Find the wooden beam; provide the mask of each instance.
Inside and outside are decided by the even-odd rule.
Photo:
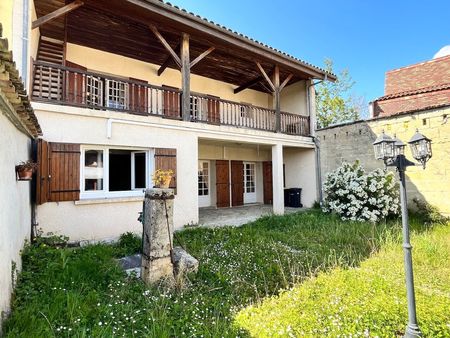
[[[280,76],[279,67],[280,66],[276,65],[274,71],[274,81],[273,85],[275,89],[274,91],[275,101],[276,121],[276,131],[277,133],[281,132],[281,121],[280,100]]]
[[[195,59],[190,63],[190,68],[192,68],[193,67],[205,57],[215,50],[215,47],[210,47],[210,48],[201,54]]]
[[[267,74],[264,70],[259,62],[256,62],[257,65],[263,76],[269,85],[273,92],[275,92],[275,87],[274,85]]]
[[[190,62],[189,39],[189,35],[185,33],[182,34],[181,49],[181,62],[182,84],[182,112],[184,121],[190,121]]]
[[[279,91],[280,89],[280,93],[281,92],[291,79],[293,76],[293,74],[289,74],[288,76],[283,82],[280,86]]]
[[[236,94],[264,80],[264,78],[262,75],[258,77],[251,80],[244,84],[240,86],[235,89],[234,90],[234,94]]]
[[[38,28],[39,27],[44,24],[49,22],[78,8],[83,5],[84,5],[84,2],[80,0],[75,0],[75,1],[64,6],[50,13],[40,17],[34,21],[32,23],[32,29]]]
[[[181,68],[181,60],[172,48],[160,33],[157,28],[153,25],[150,25],[149,27],[155,35],[160,41],[164,47],[168,50],[170,54],[178,66],[179,67]]]
[[[159,77],[170,64],[173,60],[173,59],[172,55],[168,55],[164,62],[163,63],[160,67],[157,72],[157,73]],[[174,50],[177,55],[178,53],[179,55],[181,46],[179,43]]]

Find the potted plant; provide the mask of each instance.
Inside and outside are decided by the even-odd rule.
[[[16,165],[15,169],[19,180],[29,181],[32,180],[32,175],[34,171],[38,168],[38,164],[30,160],[25,161],[27,162],[22,162],[17,165]]]
[[[154,173],[152,177],[152,181],[153,181],[156,187],[165,189],[169,188],[172,177],[174,172],[171,170],[165,170],[159,169],[154,172]]]

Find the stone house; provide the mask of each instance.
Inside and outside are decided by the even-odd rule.
[[[365,167],[369,170],[382,167],[383,163],[376,161],[374,157],[372,144],[376,137],[384,130],[387,134],[394,135],[407,143],[417,129],[432,140],[433,157],[427,164],[426,171],[419,167],[410,167],[407,171],[409,205],[413,207],[412,199],[417,198],[439,208],[443,214],[450,215],[450,157],[450,54],[427,61],[393,70],[387,72],[385,80],[385,95],[375,100],[370,104],[371,118],[365,121],[359,121],[325,128],[317,131],[317,137],[320,142],[321,174],[322,179],[329,172],[337,167],[343,160],[350,161],[360,160]],[[412,159],[409,149],[406,149],[406,156]]]
[[[40,165],[36,178],[36,223],[46,233],[68,235],[72,241],[114,238],[127,231],[142,231],[137,216],[142,207],[143,189],[152,186],[151,175],[156,169],[171,169],[176,173],[170,186],[176,190],[174,205],[174,223],[176,228],[198,222],[203,208],[226,208],[257,204],[270,204],[274,213],[284,213],[284,188],[302,188],[302,204],[310,207],[317,198],[316,159],[314,135],[315,115],[313,81],[317,79],[335,80],[335,76],[321,69],[226,28],[161,1],[154,0],[120,1],[105,1],[24,0],[28,5],[27,18],[16,16],[22,23],[28,21],[27,58],[23,59],[32,105],[42,127],[43,135],[36,144],[36,155]]]

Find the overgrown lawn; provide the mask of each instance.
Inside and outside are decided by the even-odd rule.
[[[268,297],[276,295],[283,289],[288,289],[303,282],[310,283],[310,277],[325,271],[331,271],[338,266],[344,271],[350,267],[355,267],[389,243],[399,243],[400,224],[395,220],[373,226],[369,223],[344,222],[335,217],[323,214],[319,210],[289,215],[266,217],[242,227],[209,229],[201,228],[188,229],[177,234],[180,240],[190,253],[200,260],[199,274],[190,276],[186,288],[171,290],[161,286],[148,288],[137,279],[126,277],[116,264],[113,258],[137,252],[140,246],[140,240],[126,237],[118,245],[98,245],[81,248],[54,248],[41,244],[28,247],[23,254],[23,271],[20,277],[13,303],[13,314],[4,326],[4,336],[9,337],[89,337],[109,337],[113,336],[140,337],[232,337],[248,335],[248,331],[238,325],[234,318],[239,311],[251,304],[258,304]],[[425,230],[421,219],[412,219],[412,225],[417,233]],[[404,287],[400,285],[393,291],[401,302]],[[388,266],[396,262],[397,256],[386,256]],[[249,328],[251,322],[246,319],[241,321],[243,327]],[[398,313],[398,320],[404,321],[403,313]]]

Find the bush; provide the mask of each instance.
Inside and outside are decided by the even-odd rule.
[[[379,169],[367,173],[357,160],[353,165],[345,162],[338,168],[327,175],[323,186],[325,195],[323,210],[325,212],[334,212],[338,214],[342,220],[363,221],[377,222],[391,214],[397,214],[399,210],[398,186],[395,181],[394,174],[385,170]]]

